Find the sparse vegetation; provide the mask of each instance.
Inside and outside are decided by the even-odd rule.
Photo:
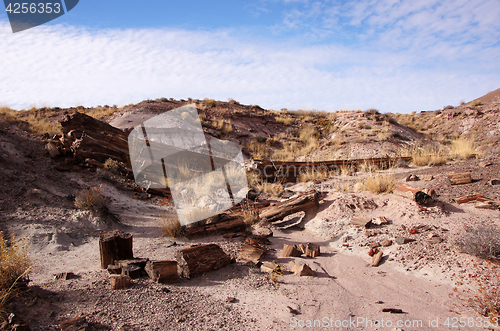
[[[383,173],[373,173],[375,174],[370,174],[370,176],[363,180],[362,184],[365,191],[368,191],[376,193],[382,193],[384,192],[391,193],[394,186],[395,180],[393,174]]]
[[[180,223],[177,217],[173,215],[172,215],[165,211],[160,213],[162,236],[170,237],[174,238],[178,236],[182,233],[182,228]]]
[[[103,206],[106,199],[106,197],[102,196],[101,193],[102,184],[98,187],[94,187],[90,189],[85,189],[76,192],[75,197],[75,207],[82,209],[90,209],[99,208]]]
[[[32,266],[28,256],[29,250],[29,242],[25,239],[16,239],[16,238],[13,232],[8,241],[4,239],[3,232],[0,232],[0,316],[3,315],[4,310],[4,306],[15,294],[14,288],[18,281],[22,279],[27,279],[27,275]]]
[[[110,158],[106,160],[104,164],[104,168],[112,173],[117,174],[119,174],[120,167],[118,161]]]
[[[480,100],[476,100],[472,101],[470,105],[473,107],[475,107],[483,105],[482,101]]]
[[[489,226],[480,226],[482,227],[468,228],[462,236],[457,239],[455,243],[462,252],[485,259],[491,259],[498,260],[500,257],[500,229]]]
[[[452,156],[456,158],[465,159],[467,159],[476,156],[477,152],[476,151],[475,145],[473,141],[471,141],[463,139],[458,139],[453,141],[452,142]]]

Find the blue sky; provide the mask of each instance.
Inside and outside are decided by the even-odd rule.
[[[325,1],[293,0],[220,1],[102,0],[82,0],[72,11],[47,24],[13,34],[5,11],[0,10],[0,104],[18,109],[35,106],[122,105],[160,97],[234,99],[246,104],[257,104],[268,109],[304,109],[331,110],[376,108],[384,112],[406,112],[437,109],[473,99],[500,87],[500,0],[494,0],[421,0],[417,1],[393,0]]]

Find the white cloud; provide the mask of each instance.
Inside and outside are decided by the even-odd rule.
[[[444,68],[427,67],[413,51],[397,52],[382,48],[340,46],[333,44],[314,45],[258,39],[238,35],[238,31],[218,31],[206,32],[162,29],[92,30],[69,26],[42,26],[15,34],[10,33],[7,23],[0,23],[0,103],[19,109],[29,107],[34,104],[66,107],[81,104],[88,106],[136,103],[148,98],[168,97],[181,98],[202,98],[207,97],[224,100],[230,97],[247,104],[258,104],[266,108],[278,109],[285,107],[291,109],[310,108],[330,110],[376,107],[382,111],[405,112],[416,110],[435,109],[464,100],[472,99],[489,90],[498,88],[499,73],[485,70],[486,62],[495,60],[498,48],[487,49],[483,55],[475,54],[473,45],[464,61],[463,45],[445,46],[450,55],[440,55],[442,50],[434,47],[427,56],[461,58],[458,62],[451,61]],[[475,64],[478,59],[485,62],[479,66]]]

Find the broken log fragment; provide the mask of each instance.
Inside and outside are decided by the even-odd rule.
[[[217,244],[205,244],[203,245],[199,245],[183,249],[177,252],[176,257],[178,264],[180,275],[189,279],[200,275],[223,267],[232,262],[232,258],[225,253]]]
[[[448,175],[450,182],[451,185],[457,185],[470,183],[472,182],[471,173],[469,172],[463,172],[465,173],[460,173],[450,174]]]
[[[305,248],[305,255],[311,257],[316,257],[320,255],[320,246],[316,244],[308,243],[307,244]]]
[[[460,197],[455,199],[455,202],[458,204],[466,203],[472,201],[478,200],[480,198],[484,198],[484,195],[480,194],[477,195],[467,196]]]
[[[267,262],[263,262],[260,268],[261,271],[264,272],[268,272],[270,273],[274,271],[276,266],[275,265],[274,263],[265,261]]]
[[[145,270],[149,277],[154,281],[160,283],[175,283],[179,282],[180,278],[178,272],[178,265],[176,261],[148,261],[146,265]]]
[[[281,220],[287,216],[301,211],[305,211],[313,207],[317,207],[319,203],[318,198],[315,192],[309,192],[287,200],[280,202],[268,207],[261,210],[259,214],[259,218],[266,218],[268,222],[275,222]]]
[[[108,265],[113,264],[116,260],[129,259],[133,259],[132,244],[133,235],[119,230],[113,230],[111,231],[102,231],[99,237],[99,245],[100,253],[101,269],[107,269]]]
[[[290,245],[284,244],[283,250],[280,256],[281,257],[297,257],[301,256],[302,252],[298,249],[296,245]]]
[[[383,256],[383,252],[381,251],[380,251],[374,255],[372,261],[370,265],[371,267],[375,267],[378,266]]]
[[[129,276],[132,279],[136,279],[141,277],[142,275],[142,270],[139,266],[133,265],[129,265],[121,267],[121,275]]]
[[[114,265],[109,264],[111,265],[108,265],[107,269],[110,274],[113,274],[120,275],[122,271],[122,268],[120,266],[116,265],[112,264]]]
[[[407,185],[403,183],[397,183],[394,188],[393,191],[394,194],[408,198],[416,202],[420,205],[424,205],[431,201],[433,199],[429,195],[419,190]]]
[[[263,256],[267,251],[267,250],[263,248],[258,245],[252,245],[247,243],[243,243],[240,250],[239,257],[237,257],[241,260],[250,261],[257,264]]]
[[[308,265],[304,263],[300,263],[298,264],[294,262],[292,262],[290,270],[297,276],[310,276],[315,277],[317,276],[316,272],[311,269]]]
[[[111,289],[114,290],[125,289],[129,287],[130,285],[131,278],[129,276],[123,275],[111,275],[110,278]]]
[[[351,224],[355,225],[356,226],[362,226],[366,228],[367,228],[370,226],[371,220],[370,218],[364,217],[352,217],[351,220]]]

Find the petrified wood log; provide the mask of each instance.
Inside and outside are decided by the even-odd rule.
[[[102,269],[106,269],[108,265],[113,264],[116,260],[133,259],[132,244],[132,234],[128,233],[118,230],[113,230],[111,231],[102,231],[99,238],[99,243],[101,266]]]
[[[189,279],[208,272],[224,267],[232,261],[231,257],[226,254],[217,244],[206,244],[204,245],[199,245],[183,249],[177,252],[176,257],[178,262],[179,272],[182,276]]]

